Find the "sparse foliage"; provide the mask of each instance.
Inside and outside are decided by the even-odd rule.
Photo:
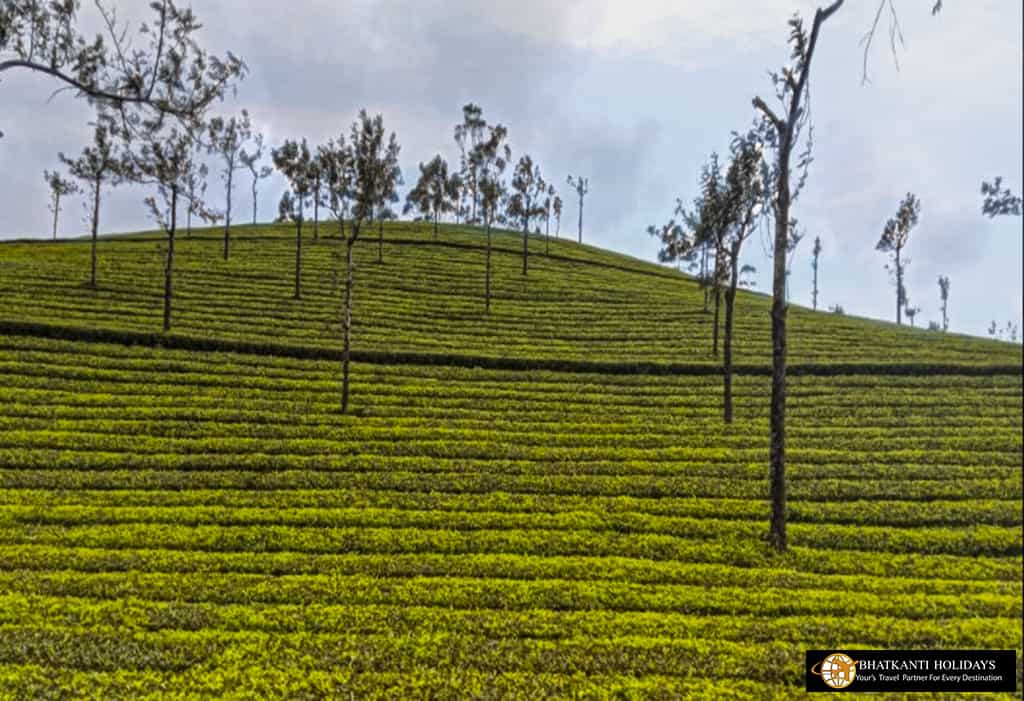
[[[451,198],[452,186],[447,163],[440,155],[436,155],[428,164],[419,163],[420,177],[416,184],[408,194],[404,212],[408,213],[415,208],[425,217],[433,221],[433,234],[436,241],[439,236],[439,221],[444,214],[453,211],[458,203]]]
[[[820,255],[822,251],[822,246],[820,236],[816,236],[814,246],[812,250],[813,257],[812,262],[813,278],[812,301],[812,308],[816,311],[818,307],[819,288],[818,284],[819,276],[819,265]]]
[[[53,240],[57,239],[59,215],[62,207],[61,202],[62,198],[78,193],[79,189],[76,183],[63,177],[59,172],[46,170],[44,173],[44,179],[46,182],[49,190],[50,200],[48,207],[53,216],[52,232]]]
[[[305,208],[309,203],[314,184],[313,158],[306,140],[300,142],[288,140],[279,148],[273,150],[272,156],[276,169],[288,179],[291,187],[291,194],[287,201],[282,197],[280,214],[296,223],[296,248],[294,294],[295,299],[301,299],[302,249],[302,232]]]
[[[991,183],[986,181],[981,183],[981,193],[983,197],[982,212],[986,217],[993,218],[1000,216],[1021,216],[1023,199],[1019,196],[1015,195],[1007,188],[1003,187],[1001,177],[996,177]]]
[[[908,298],[904,282],[905,270],[910,261],[903,259],[902,253],[909,239],[910,233],[918,222],[920,210],[920,202],[913,193],[908,193],[901,203],[896,216],[888,220],[879,241],[876,245],[876,249],[890,254],[890,262],[886,267],[894,279],[897,292],[896,320],[898,325],[902,323],[901,312],[908,304]]]
[[[224,240],[223,245],[223,259],[228,260],[229,256],[233,190],[235,173],[248,168],[243,158],[245,145],[252,139],[251,122],[247,111],[242,109],[241,116],[227,119],[219,116],[213,118],[208,124],[207,131],[211,151],[219,156],[222,161],[221,177],[225,185],[226,196]]]
[[[506,142],[507,130],[503,125],[488,127],[488,135],[474,150],[472,157],[477,167],[481,200],[481,210],[486,231],[485,294],[485,312],[489,314],[491,305],[492,243],[492,226],[498,217],[502,201],[508,194],[503,175],[511,160],[511,151]]]
[[[950,287],[950,279],[946,276],[939,276],[938,281],[940,292],[942,319],[942,331],[948,331],[949,326],[948,311],[948,302]]]
[[[152,0],[149,4],[153,17],[133,32],[118,20],[115,10],[100,0],[95,2],[105,33],[89,38],[80,27],[80,0],[4,0],[0,13],[0,73],[19,70],[46,75],[63,86],[57,91],[69,90],[120,115],[123,130],[159,130],[167,117],[175,118],[184,131],[196,131],[207,108],[247,71],[241,59],[228,52],[223,58],[210,54],[199,45],[197,38],[201,25],[191,8],[182,8],[172,0]]]
[[[589,192],[589,179],[580,176],[574,177],[570,174],[567,179],[567,184],[574,189],[578,197],[578,243],[582,244],[583,236],[583,220],[584,198]]]
[[[522,225],[523,239],[522,272],[524,276],[528,274],[528,243],[529,227],[534,220],[543,216],[545,212],[542,199],[545,191],[545,186],[539,166],[535,165],[530,155],[523,155],[517,163],[512,178],[512,194],[509,205],[509,214]]]
[[[258,184],[260,180],[268,178],[274,170],[268,165],[259,166],[264,154],[264,138],[262,134],[256,134],[253,139],[253,145],[251,150],[243,150],[239,155],[239,160],[250,173],[251,177],[252,207],[252,222],[255,227],[258,217]]]

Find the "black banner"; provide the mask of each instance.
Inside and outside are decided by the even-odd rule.
[[[812,692],[842,691],[847,692],[930,692],[1016,692],[1016,652],[1012,650],[834,650],[809,650],[806,654],[806,690]]]

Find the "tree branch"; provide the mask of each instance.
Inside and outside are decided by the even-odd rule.
[[[784,131],[785,127],[784,123],[759,96],[753,99],[752,103],[754,107],[762,112],[770,121],[780,134]]]

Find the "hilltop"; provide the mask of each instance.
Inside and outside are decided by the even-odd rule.
[[[218,231],[179,237],[173,334],[161,337],[163,241],[151,234],[102,240],[98,291],[87,290],[88,242],[0,244],[0,689],[14,697],[286,698],[803,698],[804,650],[811,648],[1015,648],[1022,679],[1022,382],[1020,347],[793,308],[789,400],[790,551],[777,556],[765,542],[768,508],[768,301],[744,292],[737,303],[736,423],[721,423],[721,384],[710,349],[710,323],[697,282],[673,270],[573,243],[531,239],[531,272],[522,280],[516,234],[498,234],[493,314],[483,315],[481,236],[468,228],[446,227],[435,245],[427,226],[388,225],[382,265],[372,236],[357,247],[352,415],[338,411],[340,306],[331,271],[337,239],[307,242],[303,300],[292,300],[294,231],[284,226],[238,227],[230,262],[221,261]]]

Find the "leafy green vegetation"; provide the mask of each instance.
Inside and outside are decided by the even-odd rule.
[[[0,698],[573,698],[802,698],[803,650],[816,647],[1022,648],[1022,374],[970,374],[977,367],[1020,365],[1019,347],[796,309],[790,334],[797,363],[919,366],[909,373],[796,374],[789,389],[789,553],[775,555],[766,542],[769,376],[743,373],[734,379],[735,423],[721,422],[721,378],[713,374],[617,374],[355,362],[352,376],[353,414],[339,413],[340,365],[335,360],[82,342],[28,335],[0,336]],[[711,364],[708,323],[694,282],[674,272],[565,242],[552,242],[553,258],[536,252],[526,281],[510,238],[497,234],[491,317],[483,315],[483,258],[478,233],[446,227],[432,246],[432,227],[393,223],[383,266],[358,246],[355,348],[474,357]],[[230,264],[222,263],[218,239],[179,239],[175,334],[337,350],[341,310],[329,273],[336,238],[307,248],[302,301],[292,300],[291,229],[237,227]],[[100,240],[99,291],[88,291],[88,244],[8,244],[0,248],[0,319],[101,330],[157,331],[162,317],[158,239]],[[766,362],[768,337],[767,299],[740,292],[736,305],[736,352],[750,366]]]

